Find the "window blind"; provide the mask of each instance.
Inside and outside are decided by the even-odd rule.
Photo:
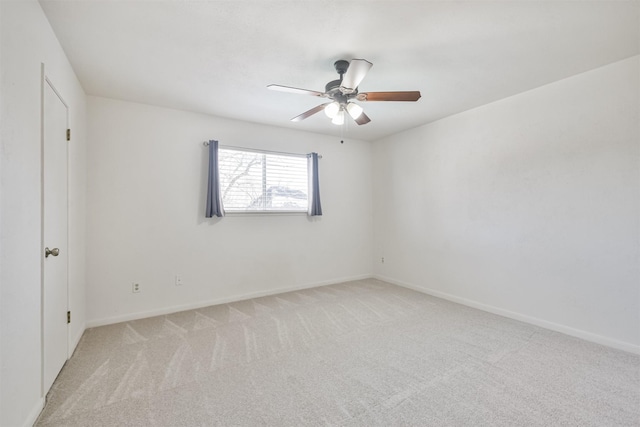
[[[220,187],[224,209],[228,212],[306,212],[308,208],[308,179],[307,160],[305,155],[273,153],[225,148],[219,148],[219,162]]]

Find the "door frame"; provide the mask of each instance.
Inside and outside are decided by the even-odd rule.
[[[40,379],[41,397],[45,399],[48,390],[44,391],[45,361],[45,330],[44,326],[45,306],[44,296],[45,266],[44,247],[45,249],[44,205],[45,195],[44,191],[45,167],[45,92],[48,85],[63,104],[66,110],[66,128],[69,129],[69,105],[48,76],[45,71],[45,64],[41,62],[41,101],[40,158],[41,162],[40,175],[40,214],[41,238],[40,251],[41,269],[40,292],[40,309],[41,343],[40,347],[41,353],[41,372]],[[66,227],[67,251],[69,251],[69,209],[70,205],[69,200],[69,145],[67,142],[66,149],[66,203],[67,207],[66,212]],[[69,310],[70,299],[69,294],[69,272],[70,258],[67,254],[66,264],[67,274],[66,292],[67,310]],[[69,326],[67,325],[66,361],[70,358],[69,349]]]

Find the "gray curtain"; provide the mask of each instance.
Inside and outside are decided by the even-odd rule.
[[[318,155],[316,152],[308,154],[309,191],[309,195],[308,216],[321,216],[322,212],[319,187],[318,168]]]
[[[222,203],[219,179],[218,154],[218,141],[210,140],[209,143],[209,157],[208,180],[206,211],[205,215],[208,219],[214,216],[223,217],[225,213]]]

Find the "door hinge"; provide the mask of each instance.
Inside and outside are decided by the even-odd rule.
[[[71,320],[71,312],[69,311],[67,311],[67,323],[70,324]]]
[[[66,132],[66,137],[67,141],[70,141],[71,137],[71,129],[67,129]]]

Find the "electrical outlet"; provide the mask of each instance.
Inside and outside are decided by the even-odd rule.
[[[175,280],[175,285],[178,286],[182,286],[184,284],[183,281],[182,276],[179,274],[177,274]]]
[[[383,257],[381,257],[381,261],[380,262],[384,264],[385,260],[385,258]]]
[[[132,293],[139,293],[140,291],[140,287],[139,283],[134,283],[136,282],[132,283]]]

